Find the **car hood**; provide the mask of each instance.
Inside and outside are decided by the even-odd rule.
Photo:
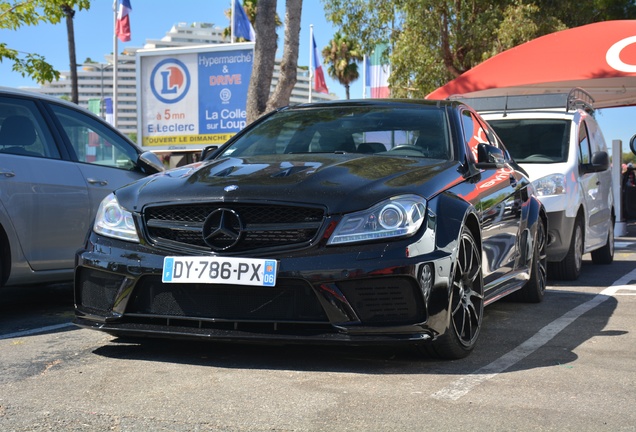
[[[417,194],[428,199],[461,180],[458,174],[456,162],[416,158],[361,155],[357,154],[299,154],[295,155],[257,156],[242,158],[224,158],[196,163],[150,176],[116,191],[116,195],[120,204],[131,211],[141,211],[147,204],[204,202],[213,201],[236,202],[240,201],[294,203],[326,206],[328,214],[343,213],[362,209],[390,197],[405,194]]]

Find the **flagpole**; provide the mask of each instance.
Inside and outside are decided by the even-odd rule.
[[[310,57],[309,62],[309,89],[308,102],[310,103],[312,102],[313,82],[313,72],[315,65],[313,65],[314,52],[313,39],[313,23],[310,26],[310,36],[309,41],[310,45],[309,56]]]
[[[231,43],[235,43],[235,37],[234,35],[235,31],[234,27],[235,17],[235,6],[236,0],[232,0],[231,9],[231,23],[230,27],[231,33]]]
[[[366,78],[367,70],[367,57],[366,53],[363,57],[363,84],[362,99],[366,99],[366,82],[367,76]]]
[[[113,42],[113,96],[112,100],[113,104],[113,121],[112,123],[115,128],[117,128],[117,116],[118,101],[117,88],[118,66],[118,39],[116,30],[117,22],[117,0],[114,0],[113,3],[114,18],[113,29],[113,33],[114,37]]]

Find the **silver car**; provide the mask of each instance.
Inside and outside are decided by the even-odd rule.
[[[72,103],[30,92],[0,87],[0,286],[4,286],[72,280],[75,252],[83,243],[101,200],[113,190],[140,178],[163,169],[159,160],[153,153],[145,153],[105,121]]]

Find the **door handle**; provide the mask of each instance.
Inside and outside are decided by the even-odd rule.
[[[15,177],[15,173],[14,172],[10,170],[2,169],[0,167],[0,176],[3,176],[8,178],[11,177]]]
[[[108,185],[108,181],[91,178],[87,178],[87,182],[90,184],[95,185],[104,186]]]

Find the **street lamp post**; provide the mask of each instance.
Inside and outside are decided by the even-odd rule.
[[[113,65],[109,63],[103,64],[105,63],[86,63],[81,65],[85,71],[89,71],[90,69],[99,70],[100,72],[100,111],[99,113],[101,118],[105,119],[104,110],[104,71],[109,69],[113,67]]]

